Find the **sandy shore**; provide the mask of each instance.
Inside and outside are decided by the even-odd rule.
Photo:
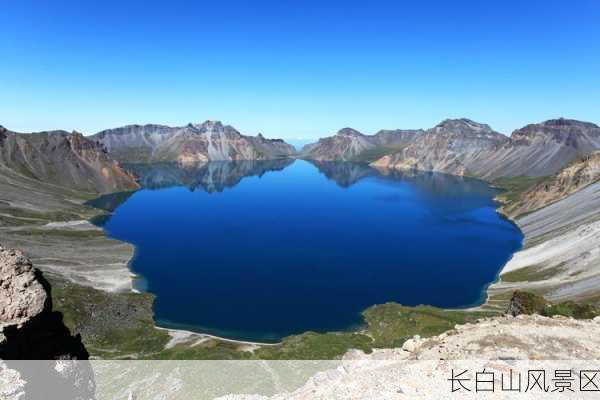
[[[263,346],[273,346],[281,344],[279,343],[265,343],[230,339],[213,335],[203,333],[199,333],[186,330],[173,329],[156,326],[156,329],[167,331],[171,338],[164,348],[168,349],[180,344],[186,344],[192,347],[199,345],[209,340],[217,340],[223,342],[238,344],[244,346],[248,346],[247,350],[251,351],[253,349]]]

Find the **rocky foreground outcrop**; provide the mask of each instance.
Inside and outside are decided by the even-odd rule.
[[[101,144],[89,139],[77,132],[54,131],[25,134],[10,131],[0,126],[0,166],[8,169],[27,178],[32,178],[44,183],[58,185],[69,189],[95,193],[104,193],[133,190],[138,188],[135,178],[121,167],[118,163],[109,156]]]
[[[232,395],[218,398],[222,400],[281,400],[285,399],[304,400],[331,399],[447,399],[452,393],[448,380],[451,376],[451,368],[470,369],[470,373],[485,368],[496,373],[498,387],[501,373],[507,373],[510,369],[526,371],[534,365],[541,366],[531,361],[520,362],[515,360],[597,360],[600,356],[600,317],[593,320],[576,320],[564,317],[549,318],[536,315],[521,315],[517,317],[506,316],[484,319],[472,324],[458,325],[451,331],[426,339],[415,337],[405,342],[402,348],[376,350],[369,355],[357,350],[348,353],[340,367],[316,374],[299,389],[291,393],[283,393],[270,397],[254,395]],[[514,393],[503,393],[499,390],[490,398],[514,398]],[[566,364],[558,362],[554,369],[572,368],[574,363]],[[589,362],[582,362],[583,367],[596,365]],[[476,398],[485,398],[486,393],[478,393]],[[554,361],[547,361],[543,366],[547,367]]]
[[[418,137],[402,149],[392,154],[386,155],[373,162],[373,166],[380,168],[413,169],[442,172],[459,175],[467,175],[492,180],[501,177],[530,176],[537,177],[552,175],[573,160],[600,149],[600,127],[591,123],[561,118],[529,125],[513,132],[510,138],[493,131],[488,125],[477,123],[468,119],[446,120]]]
[[[186,164],[213,161],[258,160],[265,160],[292,157],[295,153],[294,147],[279,139],[268,139],[259,134],[255,137],[243,135],[230,125],[223,125],[220,121],[207,121],[201,124],[189,124],[185,126],[177,127],[150,124],[146,125],[131,125],[99,132],[90,138],[101,143],[115,159],[124,162],[134,163],[147,162],[177,162]]]
[[[49,300],[45,289],[38,278],[38,273],[33,267],[31,263],[21,252],[14,250],[8,250],[0,247],[0,331],[11,327],[22,328],[24,324],[41,314],[48,307],[47,303]]]
[[[61,313],[53,312],[49,285],[38,270],[34,268],[30,260],[19,250],[7,249],[0,246],[0,399],[48,399],[52,398],[89,399],[94,397],[95,383],[91,365],[81,360],[87,360],[89,356],[79,337],[73,337],[63,323]],[[27,361],[25,360],[57,360],[55,361]]]
[[[85,359],[89,356],[79,337],[73,337],[62,321],[62,314],[52,311],[52,304],[50,294],[50,286],[38,270],[34,268],[30,260],[20,251],[11,249],[6,249],[0,246],[0,359],[18,360],[29,359],[43,359],[47,360],[56,359]]]

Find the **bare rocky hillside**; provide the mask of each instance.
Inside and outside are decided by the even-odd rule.
[[[11,132],[0,126],[0,168],[6,168],[17,174],[40,181],[45,183],[92,193],[107,193],[111,192],[133,190],[138,188],[135,178],[110,157],[101,145],[77,132],[70,133],[63,131],[56,131],[25,134]]]
[[[374,161],[372,165],[379,168],[413,169],[444,172],[452,174],[467,175],[492,180],[502,177],[529,176],[540,177],[554,174],[573,160],[600,149],[600,127],[591,123],[565,119],[556,119],[526,126],[513,132],[510,138],[493,131],[488,125],[478,123],[465,119],[445,121],[421,135],[403,149]]]
[[[201,124],[190,124],[180,127],[170,127],[162,125],[131,125],[102,131],[90,137],[103,144],[111,155],[117,160],[130,163],[175,161],[182,163],[193,163],[213,161],[252,160],[266,160],[291,157],[296,154],[294,147],[279,139],[268,139],[259,134],[255,136],[249,136],[243,135],[230,125],[224,125],[218,121],[207,121]]]

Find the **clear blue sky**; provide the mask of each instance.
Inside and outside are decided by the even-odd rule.
[[[90,134],[102,129],[132,123],[160,123],[176,125],[218,118],[245,133],[287,138],[326,136],[348,125],[369,134],[383,128],[427,128],[448,117],[470,117],[507,134],[524,124],[562,116],[600,123],[600,1],[364,1],[188,1],[36,1],[2,1],[0,32],[0,124],[14,130],[75,129]]]

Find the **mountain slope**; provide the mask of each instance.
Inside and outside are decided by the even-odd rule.
[[[534,211],[556,202],[594,183],[600,181],[600,150],[589,155],[572,162],[558,173],[551,177],[546,179],[523,192],[515,202],[503,207],[503,211],[512,217]]]
[[[490,155],[486,165],[488,170],[480,175],[486,178],[493,178],[503,176],[546,176],[554,174],[573,160],[600,149],[600,127],[592,123],[560,118],[546,121],[541,123],[528,125],[513,132],[509,142],[499,150]]]
[[[417,130],[384,130],[380,131],[374,135],[365,135],[351,128],[344,128],[337,132],[336,135],[320,139],[318,142],[304,146],[301,152],[301,157],[312,160],[319,161],[360,161],[377,159],[381,154],[385,154],[395,150],[410,142],[423,131]]]
[[[466,119],[449,119],[428,130],[403,149],[391,155],[384,156],[372,164],[377,167],[391,167],[399,169],[411,169],[446,172],[458,175],[472,174],[472,170],[483,170],[487,154],[503,146],[509,139],[503,135],[492,130],[488,125],[482,124]]]
[[[591,123],[562,119],[549,120],[538,124],[531,124],[516,131],[508,138],[492,130],[489,126],[464,119],[445,121],[433,128],[399,151],[376,160],[372,165],[382,168],[431,170],[461,175],[468,175],[491,180],[501,177],[528,176],[537,177],[552,175],[573,160],[600,149],[600,128]]]
[[[117,162],[110,158],[105,149],[98,143],[85,137],[81,134],[76,132],[55,131],[26,134],[11,132],[0,126],[0,166],[9,169],[15,173],[44,182],[92,193],[102,193],[131,190],[139,188],[133,176],[121,168]]]
[[[260,135],[253,137],[243,135],[233,128],[218,121],[207,121],[201,124],[191,124],[181,127],[170,127],[162,125],[133,125],[102,131],[91,137],[103,144],[114,158],[120,161],[136,163],[145,162],[174,161],[184,163],[215,161],[256,160],[261,160],[291,157],[295,154],[295,149],[290,145],[279,139],[267,139]]]

